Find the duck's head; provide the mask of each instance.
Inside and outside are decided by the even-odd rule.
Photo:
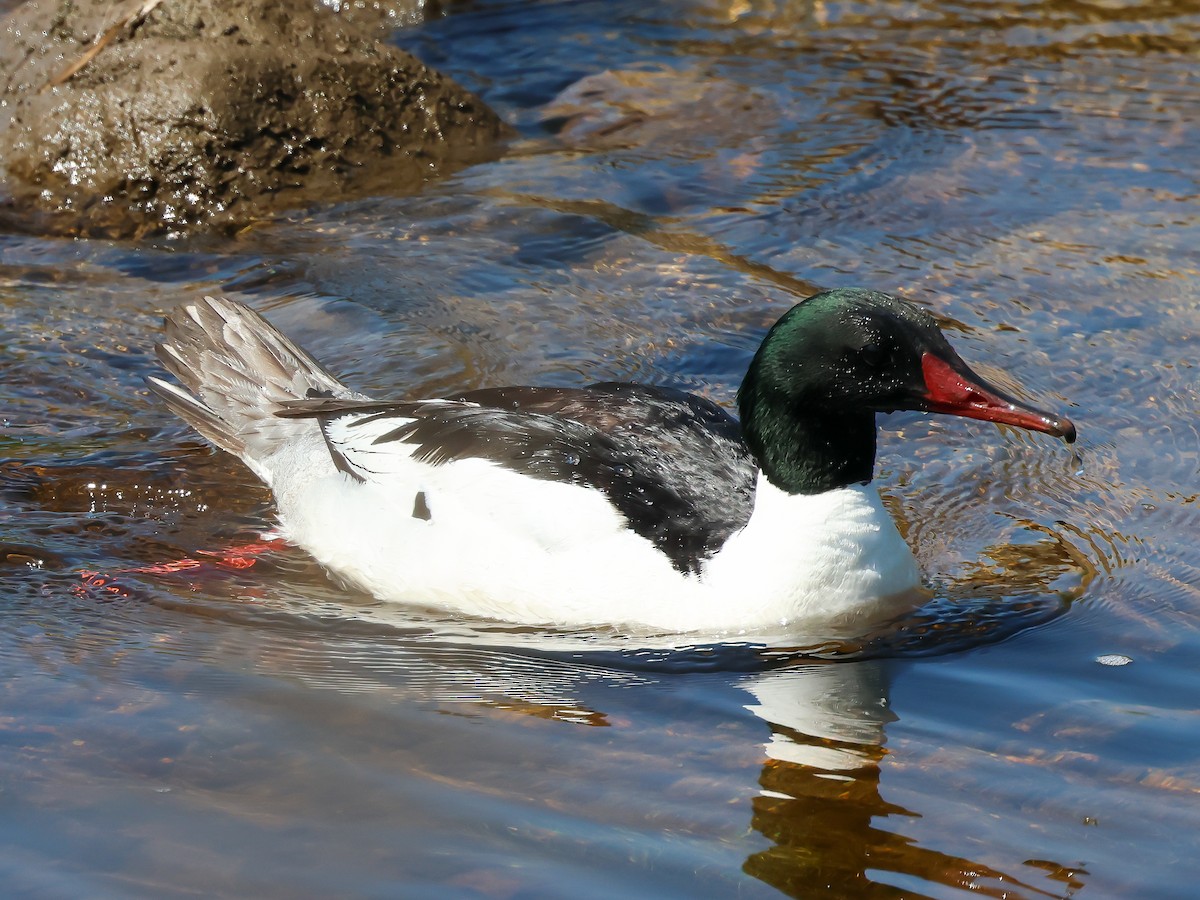
[[[816,294],[793,307],[772,327],[755,356],[737,398],[747,443],[771,482],[790,493],[814,493],[872,479],[875,453],[875,413],[905,410],[935,412],[994,422],[1051,434],[1074,442],[1076,430],[1069,420],[1021,402],[986,382],[959,357],[929,313],[891,295],[859,289],[841,289]]]

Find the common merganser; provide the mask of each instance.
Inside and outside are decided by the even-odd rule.
[[[876,448],[876,413],[917,409],[1001,423],[1075,440],[1071,421],[1024,404],[985,382],[960,359],[929,314],[893,296],[867,290],[841,289],[815,294],[786,312],[762,341],[737,396],[741,424],[712,401],[676,389],[610,382],[584,388],[508,387],[476,390],[440,399],[379,401],[352,391],[248,306],[209,296],[168,316],[157,356],[183,386],[151,378],[151,387],[200,434],[240,459],[273,490],[281,533],[345,583],[387,600],[524,624],[568,627],[604,625],[665,633],[750,631],[875,618],[913,604],[920,579],[917,564],[872,484]]]

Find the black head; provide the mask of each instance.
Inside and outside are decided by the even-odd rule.
[[[809,493],[872,479],[875,447],[874,414],[904,409],[935,412],[987,420],[1045,432],[1074,441],[1075,429],[1069,421],[1027,406],[986,383],[961,360],[929,313],[895,297],[875,291],[844,289],[816,294],[789,310],[772,328],[758,350],[739,393],[739,407],[748,444],[772,482],[788,491]]]

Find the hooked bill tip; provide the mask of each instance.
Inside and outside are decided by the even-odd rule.
[[[1077,429],[1073,422],[1065,417],[1055,417],[1055,423],[1057,427],[1059,436],[1068,444],[1075,444],[1077,437]]]

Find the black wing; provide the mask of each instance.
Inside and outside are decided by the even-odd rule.
[[[316,398],[288,403],[280,415],[314,417],[320,420],[336,465],[356,478],[364,477],[328,438],[328,424],[355,415],[352,427],[371,426],[375,445],[396,441],[415,445],[413,456],[434,466],[459,459],[483,458],[534,478],[589,486],[601,490],[637,533],[654,543],[681,571],[693,571],[750,518],[756,469],[735,419],[711,401],[678,390],[623,383],[604,383],[585,388],[508,387],[473,391],[439,401],[381,402]],[[391,420],[397,427],[380,431]]]

